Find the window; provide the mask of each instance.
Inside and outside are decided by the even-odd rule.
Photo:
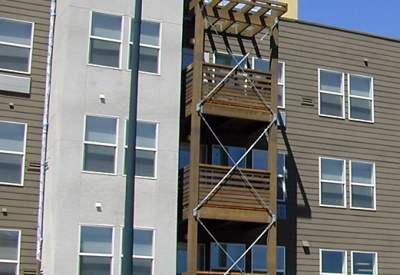
[[[79,255],[80,261],[80,275],[88,275],[92,274],[105,275],[111,275],[113,254],[112,248],[113,244],[113,227],[87,226],[81,226],[80,231],[80,251]]]
[[[34,23],[1,18],[0,19],[0,69],[10,71],[30,73],[30,67],[32,54],[33,36]]]
[[[371,77],[367,77],[349,74],[348,76],[349,82],[349,117],[350,119],[374,122],[374,114],[373,91],[373,80]]]
[[[322,250],[321,248],[320,253],[320,274],[323,275],[329,275],[338,274],[343,275],[347,274],[347,253],[346,251],[332,250]]]
[[[107,14],[92,12],[91,30],[90,35],[89,58],[89,63],[92,64],[105,66],[119,68],[120,66],[120,57],[122,37],[121,33],[122,23],[122,16],[118,16]]]
[[[190,159],[190,144],[188,143],[182,143],[180,144],[179,155],[179,169],[183,168],[188,165],[189,165]],[[207,163],[207,146],[205,145],[200,145],[200,158],[199,162],[202,163]]]
[[[216,52],[214,56],[215,60],[214,64],[218,64],[225,65],[235,67],[243,58],[243,56],[241,55],[234,55],[232,56],[231,54],[225,53]],[[247,67],[247,58],[240,63],[240,67],[245,68]]]
[[[376,208],[375,204],[375,164],[373,163],[350,161],[350,177],[351,207],[355,208],[374,209]]]
[[[221,247],[216,243],[211,243],[211,271],[220,271],[225,270],[231,267],[233,263],[237,261],[244,252],[245,250],[245,244],[224,243],[220,243]],[[244,257],[231,269],[236,271],[240,270],[244,271],[245,267],[245,259]]]
[[[319,164],[320,200],[320,204],[326,206],[330,206],[345,207],[345,196],[346,192],[345,179],[345,160],[324,158],[319,158]]]
[[[24,174],[25,160],[26,137],[26,133],[27,125],[25,124],[9,122],[0,121],[0,183],[16,185],[23,185]]]
[[[335,117],[344,118],[344,75],[343,73],[325,70],[320,69],[318,70],[319,76],[319,115]]]
[[[8,275],[15,275],[19,274],[20,245],[20,240],[21,232],[16,230],[10,230],[0,229],[0,270],[1,274]]]
[[[351,253],[352,257],[352,274],[355,275],[377,275],[378,273],[377,260],[377,253],[373,252],[353,252]]]
[[[118,123],[118,119],[115,118],[101,117],[87,115],[86,118],[84,145],[84,151],[83,170],[86,171],[115,174],[116,166],[117,131]]]
[[[177,274],[181,274],[187,271],[187,243],[178,243],[177,260]],[[203,244],[198,244],[197,251],[197,270],[200,271],[205,271],[205,245]]]
[[[136,154],[136,176],[149,177],[156,178],[156,165],[157,139],[156,141],[157,133],[157,124],[150,122],[138,121],[137,124]]]
[[[285,201],[286,199],[286,187],[285,183],[286,177],[286,166],[285,162],[286,158],[286,154],[281,152],[278,152],[278,164],[277,162],[278,168],[278,201]],[[268,151],[259,149],[252,149],[252,169],[267,170],[268,170]]]
[[[147,21],[143,20],[141,24],[140,45],[139,71],[152,73],[159,74],[159,64],[161,43],[160,42],[161,24],[157,22]],[[131,30],[130,43],[130,52],[133,44],[133,33]],[[133,26],[133,20],[130,25]],[[129,68],[131,68],[130,65],[129,63]]]
[[[152,230],[138,229],[134,229],[134,233],[133,256],[133,274],[149,275],[153,274],[154,250],[153,252],[154,243],[153,245],[154,231]]]
[[[245,148],[230,146],[221,147],[220,145],[213,145],[212,152],[212,164],[214,165],[229,166],[234,166],[234,165],[245,153]],[[246,158],[243,158],[238,165],[239,168],[246,168]],[[231,156],[226,155],[228,154],[224,151],[224,147],[228,153]]]
[[[252,273],[266,273],[267,271],[267,246],[263,245],[254,245],[252,249]],[[285,247],[281,246],[277,246],[277,270],[276,274],[279,275],[285,275]]]
[[[278,107],[283,108],[285,108],[285,63],[280,61],[278,63]],[[253,68],[256,70],[264,71],[265,72],[269,72],[270,70],[270,61],[266,59],[253,58]]]

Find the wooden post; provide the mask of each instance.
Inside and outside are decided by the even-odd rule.
[[[276,120],[270,129],[269,134],[269,140],[268,147],[269,159],[270,181],[270,202],[269,207],[273,214],[277,215],[277,159],[278,155],[277,140],[277,122]],[[272,75],[271,84],[271,109],[277,116],[278,112],[278,71],[278,55],[279,33],[277,24],[271,31],[270,42],[270,71]],[[272,275],[276,275],[277,249],[277,225],[276,221],[269,231],[267,240],[268,250],[267,265],[268,274]],[[274,17],[274,10],[272,15]]]
[[[201,118],[197,115],[196,106],[201,100],[202,88],[202,69],[204,42],[204,20],[199,6],[203,4],[201,2],[196,4],[195,9],[195,39],[194,50],[193,73],[193,90],[191,110],[191,122],[190,145],[190,163],[189,186],[188,224],[187,245],[187,275],[197,275],[197,255],[198,233],[198,223],[193,214],[193,209],[197,207],[199,200],[199,188],[198,184],[199,174],[200,144],[200,134]]]

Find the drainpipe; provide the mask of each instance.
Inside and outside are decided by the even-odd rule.
[[[49,105],[50,95],[52,55],[53,55],[53,44],[54,28],[56,13],[55,14],[56,6],[56,0],[51,0],[50,13],[50,23],[49,27],[48,48],[47,53],[46,72],[46,76],[45,97],[43,119],[43,126],[42,131],[40,171],[39,188],[38,220],[37,221],[37,238],[36,259],[40,262],[42,258],[43,229],[44,197],[45,186],[46,162],[47,139],[48,133]]]

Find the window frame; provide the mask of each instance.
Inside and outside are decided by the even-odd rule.
[[[277,246],[277,253],[276,251],[277,259],[276,270],[277,274],[279,272],[284,275],[286,274],[286,247],[284,246]],[[257,244],[253,246],[251,250],[251,273],[259,273],[263,272],[267,273],[267,272],[268,264],[266,260],[266,266],[267,268],[265,269],[254,268],[254,264],[253,266],[254,260],[254,253],[253,248],[256,247],[260,248],[265,249],[266,253],[266,257],[268,254],[267,250],[269,246]],[[281,248],[283,251],[284,258],[283,259],[284,267],[283,271],[282,269],[279,269],[278,263],[279,259],[278,258],[279,252],[278,252]]]
[[[29,75],[31,74],[32,61],[33,49],[34,36],[35,28],[35,22],[33,22],[22,20],[14,19],[12,18],[0,17],[0,19],[17,22],[31,24],[31,33],[30,42],[31,42],[29,46],[15,43],[4,42],[0,41],[0,45],[12,46],[13,47],[24,48],[29,49],[28,66],[28,71],[22,71],[9,69],[5,69],[0,67],[0,71],[11,72],[19,73]]]
[[[354,261],[354,255],[355,253],[364,254],[373,254],[374,256],[374,261],[373,274],[371,275],[378,275],[378,253],[376,252],[358,251],[351,251],[351,274],[354,275],[363,275],[359,273],[354,273],[354,265],[353,267]]]
[[[0,259],[0,263],[7,263],[16,264],[16,275],[19,275],[20,273],[20,269],[21,251],[21,246],[22,232],[21,230],[11,229],[0,228],[0,231],[17,232],[18,232],[18,246],[17,248],[18,252],[17,256],[17,260],[12,260]],[[0,247],[1,249],[1,245]]]
[[[346,208],[347,203],[346,196],[347,192],[346,185],[346,161],[345,159],[326,157],[321,157],[320,155],[319,160],[319,206],[337,208]],[[324,204],[322,202],[322,182],[333,184],[341,184],[343,187],[343,206]],[[322,161],[323,159],[339,161],[341,161],[343,164],[342,178],[343,180],[341,181],[325,180],[322,179]]]
[[[82,144],[83,144],[82,149],[82,159],[81,172],[86,173],[94,174],[107,175],[117,175],[118,152],[118,141],[119,135],[118,137],[119,122],[119,118],[114,116],[110,116],[94,114],[86,113],[84,116],[84,121]],[[86,144],[91,145],[100,146],[111,147],[115,148],[114,151],[115,152],[114,159],[114,168],[113,173],[86,170],[84,169],[85,163],[85,145],[88,145]],[[88,116],[101,118],[114,119],[116,120],[115,137],[115,144],[98,142],[86,141],[86,132],[87,118]]]
[[[228,268],[232,265],[227,262],[227,265],[228,266],[220,266],[214,267],[213,264],[213,246],[215,245],[217,249],[218,253],[222,250],[216,242],[211,242],[210,245],[210,271],[220,271]],[[221,242],[220,245],[227,245],[239,246],[243,248],[242,253],[241,251],[242,255],[246,250],[246,248],[245,244],[241,243],[235,243]],[[242,271],[245,271],[246,269],[246,257],[244,257],[240,260],[243,261],[243,267],[241,267]],[[234,267],[230,270],[234,271],[238,271],[239,269],[235,267]],[[227,257],[227,261],[230,260]],[[239,265],[240,261],[239,261],[237,265]],[[219,256],[219,254],[215,255],[218,256]],[[235,259],[233,262],[236,261]],[[222,253],[224,253],[223,250]]]
[[[24,180],[25,173],[26,153],[27,142],[27,138],[28,124],[26,123],[15,122],[7,121],[0,120],[0,122],[11,124],[15,124],[24,125],[24,133],[23,140],[24,142],[23,147],[23,151],[21,152],[4,150],[0,150],[1,155],[2,154],[13,155],[17,155],[22,156],[21,169],[20,174],[21,172],[21,181],[19,184],[7,182],[1,182],[0,180],[0,185],[22,186],[24,186],[25,178]]]
[[[375,211],[376,209],[376,166],[374,162],[359,161],[355,160],[350,160],[349,167],[349,181],[350,201],[350,207],[351,209],[370,210]],[[369,208],[353,206],[353,197],[352,186],[357,186],[368,187],[372,189],[373,193],[373,207]],[[371,184],[352,182],[352,177],[353,169],[352,163],[372,164],[372,182]]]
[[[211,164],[214,165],[229,167],[236,165],[234,164],[230,165],[229,162],[233,162],[232,161],[227,154],[226,156],[227,160],[227,163],[225,164],[220,163],[218,164],[214,163],[214,149],[218,147],[220,147],[221,153],[222,151],[225,155],[225,152],[223,148],[224,147],[229,154],[229,148],[242,149],[243,149],[243,153],[239,158],[239,159],[243,157],[243,156],[246,152],[247,151],[245,147],[234,146],[222,146],[219,144],[212,144],[211,153]],[[237,167],[241,169],[243,169],[247,168],[247,159],[248,155],[246,155],[242,160],[240,163],[237,163]],[[232,159],[234,159],[232,156],[231,154]],[[243,165],[243,167],[240,166]]]
[[[345,250],[326,249],[325,249],[319,249],[319,274],[322,275],[347,275],[347,251]],[[322,255],[323,251],[333,252],[337,252],[344,253],[344,254],[342,265],[342,269],[344,266],[344,272],[340,273],[327,273],[322,271],[323,258]]]
[[[78,264],[78,272],[76,272],[80,275],[81,263],[81,256],[105,258],[110,258],[110,275],[114,275],[115,256],[114,258],[115,252],[115,227],[114,225],[102,224],[91,224],[81,223],[83,224],[79,224],[78,253],[77,252]],[[103,253],[99,253],[81,252],[82,228],[83,227],[92,227],[107,228],[111,228],[112,232],[111,242],[110,247],[111,245],[111,253],[109,254]]]
[[[152,233],[152,245],[151,243],[152,249],[151,248],[152,255],[150,256],[146,256],[136,255],[134,254],[134,250],[133,248],[132,255],[132,259],[138,259],[151,260],[151,275],[155,274],[154,273],[155,261],[155,238],[156,232],[155,228],[145,227],[134,227],[134,231],[136,230],[151,231]],[[121,237],[123,234],[123,230],[122,228],[122,232]],[[123,258],[122,252],[121,255]],[[134,248],[134,244],[133,242],[133,246]]]
[[[153,23],[157,23],[159,25],[159,29],[158,46],[147,44],[140,42],[139,45],[139,52],[142,47],[146,48],[155,49],[159,50],[158,51],[157,60],[157,72],[155,73],[153,72],[143,71],[139,69],[138,71],[141,73],[152,75],[161,75],[161,59],[162,39],[162,22],[158,20],[152,19],[142,19],[142,21]],[[133,18],[130,18],[129,36],[128,51],[129,52],[128,57],[128,71],[131,71],[130,64],[130,50],[133,44],[133,41],[131,41],[132,27],[133,23],[132,25]],[[139,38],[140,40],[141,32],[140,34]],[[139,60],[140,58],[140,52],[139,54]]]
[[[344,73],[342,72],[326,69],[318,68],[318,115],[322,117],[327,117],[341,119],[345,119],[345,92]],[[321,113],[321,93],[326,94],[338,96],[341,96],[341,100],[342,108],[341,110],[342,114],[341,116],[337,116],[325,114]],[[321,90],[321,71],[329,72],[333,73],[337,73],[341,74],[341,81],[340,94],[333,92],[329,91]]]
[[[285,109],[286,105],[286,90],[285,77],[286,79],[285,72],[286,68],[285,67],[285,62],[280,60],[278,60],[278,64],[283,64],[282,65],[282,73],[281,71],[282,80],[280,83],[279,78],[280,77],[277,77],[278,83],[278,87],[281,86],[282,88],[282,106],[279,106],[279,104],[278,104],[278,108]],[[270,59],[254,57],[252,57],[252,68],[255,70],[259,70],[255,68],[255,60],[258,59],[262,61],[265,61],[270,62]],[[279,92],[279,87],[278,89],[278,94]],[[279,69],[279,65],[278,66],[278,71]]]
[[[347,75],[348,85],[348,116],[349,120],[356,121],[372,123],[374,123],[374,84],[373,77],[369,76],[348,73]],[[354,118],[351,117],[351,98],[361,99],[365,100],[369,100],[371,103],[371,120],[366,120],[362,119]],[[362,78],[366,78],[370,79],[370,97],[359,96],[355,95],[351,95],[351,76],[359,77]]]
[[[91,10],[90,13],[90,19],[88,41],[88,52],[87,65],[98,67],[114,69],[121,70],[122,68],[122,51],[124,27],[124,16],[121,14],[114,13],[101,11],[97,10]],[[93,63],[90,62],[91,50],[91,43],[92,39],[104,41],[108,42],[119,43],[119,44],[118,67],[104,65]],[[112,16],[116,16],[121,18],[120,40],[119,40],[92,35],[93,19],[93,13],[95,13]]]

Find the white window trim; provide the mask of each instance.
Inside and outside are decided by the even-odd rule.
[[[282,106],[279,106],[278,104],[278,108],[285,109],[286,103],[286,92],[285,77],[286,79],[285,72],[286,68],[285,67],[285,62],[278,60],[278,64],[282,64],[282,82],[279,82],[279,77],[277,77],[278,81],[278,86],[282,86]],[[264,60],[269,62],[271,60],[269,59],[253,57],[252,60],[252,68],[255,69],[255,59],[259,59]],[[279,68],[278,69],[279,71]]]
[[[162,22],[157,20],[151,19],[142,19],[142,21],[145,21],[159,24],[159,29],[158,46],[142,43],[139,44],[139,48],[143,47],[148,48],[154,49],[158,49],[157,64],[157,73],[150,72],[144,71],[139,70],[140,73],[152,75],[157,75],[157,76],[161,75],[161,58],[162,38]],[[130,18],[129,37],[129,50],[132,45],[133,45],[133,41],[131,41],[132,22],[133,18]],[[128,71],[132,71],[129,67],[130,59],[129,53],[128,56]]]
[[[10,260],[0,259],[0,263],[8,263],[17,264],[17,269],[16,267],[17,272],[16,275],[19,275],[20,273],[20,268],[21,250],[21,237],[22,233],[21,230],[9,229],[5,229],[1,228],[0,231],[9,231],[18,232],[18,251],[17,260]]]
[[[35,23],[33,22],[26,21],[22,20],[18,20],[4,17],[0,17],[2,19],[18,22],[31,24],[31,39],[30,37],[31,42],[29,46],[15,43],[3,42],[0,41],[0,45],[4,45],[30,49],[29,59],[28,64],[28,71],[11,70],[9,69],[0,68],[1,71],[10,72],[12,72],[24,74],[31,74],[32,59],[33,45],[35,27]]]
[[[215,269],[223,269],[228,268],[232,266],[232,264],[228,264],[228,266],[226,267],[221,266],[215,267],[212,266],[212,256],[213,258],[212,251],[213,245],[216,245],[218,250],[219,249],[220,249],[219,245],[215,242],[211,242],[210,245],[210,271],[213,271],[213,267]],[[222,243],[218,243],[221,245],[225,245],[223,244],[230,245],[239,246],[243,247],[243,251],[242,254],[246,251],[246,247],[245,244],[241,243],[232,243],[224,242]],[[243,260],[243,266],[242,271],[245,271],[246,269],[246,257],[244,257],[240,260]],[[236,264],[232,269],[232,271],[237,271]],[[225,253],[226,252],[220,251],[223,253]]]
[[[86,173],[92,174],[109,175],[117,175],[118,152],[118,140],[119,118],[114,116],[109,116],[94,114],[90,114],[88,113],[84,115],[84,123],[82,143],[83,144],[82,151],[82,159],[81,172]],[[86,170],[84,170],[85,154],[85,146],[86,144],[91,145],[103,146],[108,147],[114,147],[115,149],[114,164],[114,172],[112,173],[101,172]],[[86,132],[86,126],[87,116],[116,119],[116,131],[115,144],[108,143],[104,143],[88,141],[85,140]]]
[[[320,275],[346,275],[347,273],[347,252],[346,250],[342,250],[324,249],[319,249],[319,271]],[[323,273],[322,270],[322,253],[323,251],[338,252],[344,253],[343,263],[342,263],[344,267],[344,273]]]
[[[360,161],[350,160],[349,169],[349,175],[350,203],[350,207],[351,209],[370,210],[375,211],[376,209],[376,167],[375,163],[370,162]],[[352,206],[352,186],[359,186],[368,187],[373,189],[373,208],[369,208],[357,207]],[[358,163],[363,163],[372,164],[373,173],[372,178],[372,185],[361,183],[352,182],[352,164],[353,162]]]
[[[331,70],[318,68],[318,114],[319,116],[335,118],[341,119],[345,119],[345,106],[344,81],[344,73],[342,72]],[[334,95],[337,96],[341,96],[342,98],[342,116],[335,116],[323,114],[321,112],[321,93]],[[341,74],[342,78],[341,84],[342,84],[340,88],[341,92],[340,94],[328,91],[322,90],[320,89],[321,79],[320,72],[323,71],[337,73]]]
[[[134,252],[132,255],[133,260],[134,259],[146,259],[151,260],[152,266],[152,273],[150,274],[154,274],[155,263],[155,238],[156,232],[155,228],[145,227],[134,227],[134,230],[141,230],[152,231],[152,256],[135,256]],[[123,258],[123,255],[121,251],[121,255]],[[123,234],[122,232],[121,236]],[[122,245],[121,248],[122,250]]]
[[[110,267],[110,275],[113,275],[114,271],[114,258],[115,232],[115,226],[113,225],[103,224],[99,224],[81,223],[83,224],[79,224],[78,241],[78,249],[77,258],[78,268],[77,275],[80,275],[80,257],[83,256],[98,257],[107,258],[111,258]],[[84,227],[95,227],[106,228],[110,228],[112,229],[111,250],[111,254],[95,253],[93,253],[81,252],[81,228]]]
[[[354,253],[367,254],[374,254],[374,261],[375,259],[374,266],[373,275],[378,275],[378,253],[376,252],[358,251],[351,251],[351,274],[354,275],[353,270],[353,255]]]
[[[284,256],[283,260],[284,264],[284,270],[278,269],[278,265],[275,267],[277,268],[276,272],[280,272],[284,274],[285,275],[286,273],[286,247],[284,246],[277,246],[277,254],[278,256],[278,251],[279,249],[283,249],[284,252]],[[251,255],[251,273],[260,272],[266,272],[267,274],[267,269],[258,269],[253,267],[254,253],[252,248]],[[255,245],[252,247],[261,247],[267,249],[267,246],[265,245]],[[267,267],[268,269],[268,266]]]
[[[108,68],[112,69],[121,70],[122,66],[122,48],[123,40],[124,20],[124,16],[121,14],[107,12],[95,10],[91,10],[90,15],[89,33],[88,36],[89,38],[87,56],[87,65],[93,66],[95,67]],[[118,62],[119,66],[117,67],[102,65],[91,63],[90,62],[91,40],[93,39],[100,40],[109,42],[118,43],[119,43],[119,53]],[[98,13],[113,16],[117,16],[121,17],[121,19],[120,40],[107,38],[98,36],[92,36],[93,13]]]
[[[347,203],[346,200],[346,160],[344,159],[325,157],[319,157],[319,204],[320,206],[336,208],[346,208]],[[345,205],[341,206],[324,204],[322,204],[322,203],[322,181],[328,183],[339,184],[343,186],[343,198],[344,196],[343,203]],[[322,167],[321,165],[322,159],[327,159],[341,161],[343,162],[343,169],[342,173],[343,178],[343,182],[340,182],[328,180],[322,180],[322,176],[321,178],[322,172]]]
[[[348,82],[348,114],[349,120],[356,121],[371,123],[374,123],[374,90],[373,77],[355,74],[351,74],[349,73],[347,74]],[[351,98],[355,98],[359,99],[368,100],[371,102],[371,120],[365,120],[361,119],[351,118],[351,107],[350,100]],[[350,90],[350,76],[355,76],[364,78],[368,78],[371,80],[370,91],[371,96],[369,97],[365,97],[361,96],[351,95]]]
[[[24,125],[24,135],[23,140],[24,138],[23,151],[21,152],[4,150],[0,150],[0,154],[1,153],[12,155],[17,155],[22,156],[21,171],[21,181],[19,184],[6,182],[0,182],[0,185],[22,186],[24,186],[25,167],[26,157],[26,153],[27,135],[28,125],[25,123],[12,122],[8,121],[4,121],[0,120],[0,122],[2,122],[12,124],[17,124]]]

